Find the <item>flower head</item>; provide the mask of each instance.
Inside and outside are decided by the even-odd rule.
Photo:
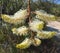
[[[4,21],[12,24],[19,24],[24,23],[25,19],[26,20],[28,12],[27,13],[27,9],[23,10],[20,10],[13,15],[9,15],[3,14],[1,16]]]
[[[30,39],[26,38],[22,43],[16,45],[16,48],[25,49],[31,46],[32,43]]]
[[[38,31],[43,29],[44,25],[44,22],[39,20],[33,20],[33,21],[29,23],[30,29],[34,31]]]
[[[41,39],[49,39],[56,35],[56,32],[54,31],[44,31],[40,32],[41,31],[37,32],[37,37]]]
[[[36,15],[36,18],[40,19],[46,22],[49,21],[55,21],[56,20],[56,16],[49,14],[45,12],[37,11],[35,11]]]
[[[28,28],[24,26],[17,28],[13,28],[12,31],[14,34],[19,35],[27,35],[28,33]]]

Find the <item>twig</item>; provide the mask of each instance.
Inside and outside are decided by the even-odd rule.
[[[31,22],[31,16],[30,18],[31,13],[30,2],[30,0],[26,0],[28,1],[28,5],[27,9],[28,13],[29,22]],[[34,34],[30,29],[29,27],[29,31],[31,32],[31,37],[29,38],[33,39],[34,38]]]
[[[30,22],[30,16],[31,12],[30,5],[30,0],[28,0],[28,8],[27,6],[28,16]]]

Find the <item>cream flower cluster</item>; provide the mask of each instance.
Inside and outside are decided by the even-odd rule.
[[[13,34],[20,35],[20,36],[23,35],[27,35],[28,33],[28,28],[24,26],[17,28],[13,28],[12,30]]]
[[[33,21],[29,23],[30,28],[32,31],[36,31],[36,32],[43,29],[44,25],[44,22],[36,19],[34,20]]]
[[[32,43],[30,39],[26,38],[24,41],[19,44],[16,45],[16,47],[21,49],[25,49],[29,47],[30,47],[31,43]]]
[[[36,32],[36,34],[35,37],[33,39],[27,38],[23,41],[21,43],[18,44],[16,44],[16,48],[19,48],[19,49],[25,49],[31,46],[31,45],[38,46],[41,44],[41,40],[40,39],[49,39],[52,38],[53,36],[56,35],[56,32],[53,31],[42,31],[43,27],[44,27],[44,22],[37,19],[34,20],[32,22],[29,23],[29,27],[32,31]],[[24,36],[28,34],[29,30],[26,26],[23,26],[18,28],[14,28],[12,30],[13,31],[13,34],[20,35],[21,36],[24,35]],[[42,31],[42,32],[41,32]]]
[[[41,40],[37,38],[32,39],[26,38],[24,41],[19,44],[16,45],[16,47],[21,49],[25,49],[31,46],[31,45],[38,46],[41,44]]]
[[[45,13],[40,11],[35,11],[36,15],[36,18],[40,19],[44,21],[55,21],[56,20],[56,16],[49,14],[48,15],[45,11]]]
[[[20,43],[21,43],[16,45],[16,47],[21,49],[25,49],[31,46],[31,45],[38,46],[41,44],[41,40],[40,39],[49,39],[49,38],[52,38],[53,36],[56,35],[56,32],[53,31],[42,31],[44,27],[44,24],[46,24],[43,21],[51,21],[51,20],[55,20],[55,16],[53,15],[48,14],[47,13],[43,11],[43,12],[42,11],[35,11],[36,14],[36,17],[34,19],[30,20],[31,22],[30,21],[28,25],[29,25],[29,27],[26,27],[26,26],[22,26],[18,28],[14,28],[12,29],[13,34],[19,35],[22,36],[23,35],[23,36],[26,36],[30,34],[30,31],[33,31],[36,35],[33,38],[30,37],[30,38],[26,38],[23,42]],[[2,14],[1,16],[2,16],[2,18],[4,21],[12,24],[21,24],[21,23],[25,23],[25,21],[27,19],[27,16],[28,16],[28,12],[27,12],[27,9],[24,10],[20,10],[16,12],[14,15],[6,15],[6,14]],[[41,21],[42,20],[42,21]],[[35,32],[36,32],[36,33]],[[30,36],[31,36],[31,35]]]
[[[56,36],[56,32],[54,31],[41,31],[37,32],[37,37],[41,39],[49,39],[53,37],[55,34]]]
[[[24,23],[24,22],[27,17],[27,13],[28,15],[27,9],[23,10],[20,10],[13,15],[9,15],[3,14],[1,16],[4,21],[12,24],[17,24]]]

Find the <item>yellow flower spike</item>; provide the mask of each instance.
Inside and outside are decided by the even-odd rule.
[[[4,21],[9,22],[11,21],[9,20],[11,20],[9,16],[5,14],[2,14],[1,16]]]
[[[35,46],[39,46],[41,44],[41,40],[37,38],[35,38],[32,40],[32,44]]]
[[[37,32],[37,37],[41,39],[49,39],[56,35],[56,32],[52,31],[44,31],[40,32],[41,31]]]
[[[49,14],[45,12],[45,13],[41,11],[35,11],[36,15],[36,18],[40,19],[46,22],[49,21],[55,21],[56,20],[56,16]]]
[[[56,32],[51,32],[50,35],[50,37],[52,37],[58,33]]]
[[[17,32],[16,28],[13,28],[12,30],[13,34],[16,34]]]
[[[15,31],[16,29],[17,28],[13,28],[12,31]]]
[[[25,49],[31,46],[32,43],[30,39],[26,38],[22,43],[16,45],[16,48]]]
[[[27,13],[27,9],[23,10],[21,10],[17,11],[14,15],[11,15],[1,14],[1,18],[6,22],[12,24],[19,24],[24,23],[25,19],[26,20],[28,12]]]

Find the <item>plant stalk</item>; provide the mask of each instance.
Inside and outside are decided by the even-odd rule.
[[[28,5],[27,9],[28,13],[29,22],[31,22],[31,16],[30,18],[31,13],[30,2],[30,0],[27,0],[28,4]],[[29,30],[31,32],[31,36],[30,39],[33,39],[34,38],[34,34],[33,31],[30,30],[30,27]]]

